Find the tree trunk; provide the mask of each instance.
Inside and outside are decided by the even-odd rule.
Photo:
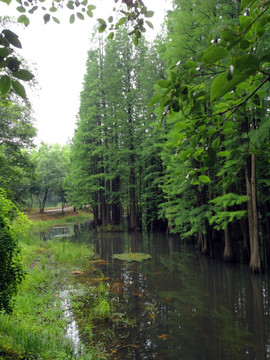
[[[229,262],[233,262],[234,260],[234,253],[232,243],[231,229],[230,224],[228,224],[224,231],[225,239],[225,244],[223,256],[224,261]],[[226,205],[225,210],[225,211],[229,211],[226,209],[228,208]]]
[[[112,180],[112,191],[114,195],[114,200],[112,206],[112,220],[113,224],[118,225],[122,224],[121,223],[121,211],[120,194],[120,177],[118,176]]]
[[[95,228],[97,227],[99,222],[98,213],[98,205],[94,205],[93,208],[93,214],[94,218],[93,223]]]
[[[257,202],[256,183],[256,155],[252,154],[248,159],[246,165],[246,182],[247,198],[248,220],[249,230],[250,252],[250,260],[249,267],[253,273],[262,272],[262,265],[260,255],[259,227],[258,218]]]
[[[48,185],[45,189],[43,199],[38,201],[40,202],[40,213],[44,213],[44,211],[46,203],[49,190],[49,186]]]
[[[129,183],[130,189],[130,197],[129,216],[130,214],[129,223],[129,230],[131,231],[135,231],[136,229],[136,205],[135,186],[135,179],[134,162],[133,157],[134,159],[134,155],[131,155],[131,159],[130,176],[130,185]]]

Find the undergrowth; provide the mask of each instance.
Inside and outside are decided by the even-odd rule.
[[[100,344],[86,347],[79,346],[75,347],[73,341],[67,337],[66,330],[68,320],[64,315],[63,300],[60,295],[61,290],[66,289],[73,282],[76,289],[76,284],[71,275],[71,270],[82,270],[89,266],[89,261],[93,256],[93,249],[86,244],[77,244],[66,241],[49,241],[45,243],[36,238],[31,237],[31,241],[21,242],[22,259],[26,273],[26,277],[16,298],[13,314],[9,316],[4,314],[0,314],[0,359],[42,359],[46,360],[65,359],[107,359],[108,355]],[[102,307],[102,297],[100,305]]]

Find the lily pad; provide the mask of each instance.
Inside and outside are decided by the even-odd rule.
[[[151,255],[143,253],[125,253],[121,254],[114,254],[112,257],[119,260],[130,262],[134,261],[141,262],[152,258]]]

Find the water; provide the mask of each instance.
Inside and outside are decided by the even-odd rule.
[[[97,257],[107,260],[107,264],[100,267],[105,277],[110,277],[112,295],[122,310],[136,326],[123,330],[119,336],[125,339],[116,355],[116,359],[135,359],[181,360],[216,359],[222,360],[233,359],[261,360],[270,358],[269,283],[267,276],[252,276],[245,265],[229,265],[202,255],[191,245],[181,243],[178,239],[159,233],[148,234],[96,233],[86,225],[64,232],[69,235],[70,241],[88,241],[94,246]],[[141,263],[126,263],[112,259],[113,253],[142,252],[152,255],[152,259]]]

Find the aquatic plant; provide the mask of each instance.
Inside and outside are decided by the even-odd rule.
[[[142,253],[124,253],[122,254],[114,254],[112,257],[115,259],[130,262],[134,261],[141,262],[152,258],[152,256],[148,254]]]

